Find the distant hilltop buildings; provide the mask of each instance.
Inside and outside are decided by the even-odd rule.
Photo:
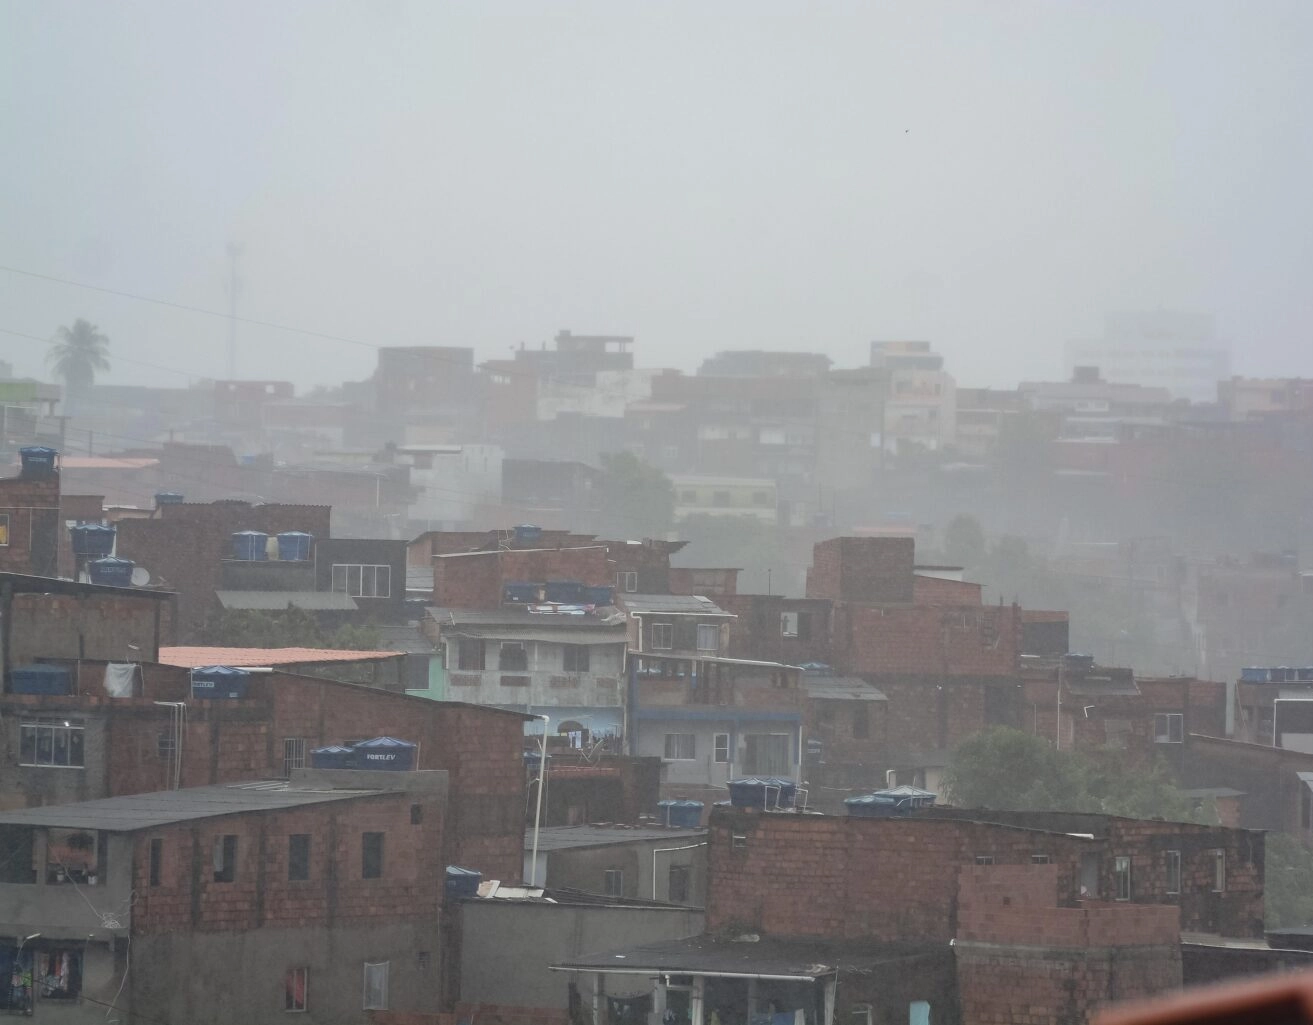
[[[1111,313],[1106,319],[1103,338],[1073,341],[1066,345],[1066,370],[1069,377],[1081,366],[1096,366],[1108,381],[1166,388],[1174,398],[1203,403],[1216,402],[1218,383],[1231,376],[1231,351],[1229,343],[1217,337],[1213,318],[1208,315],[1164,311]]]

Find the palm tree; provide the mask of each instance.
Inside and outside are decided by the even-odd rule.
[[[111,368],[107,358],[109,339],[94,325],[79,317],[71,328],[60,327],[50,347],[48,361],[55,374],[63,379],[69,393],[83,392],[93,384],[96,373]]]

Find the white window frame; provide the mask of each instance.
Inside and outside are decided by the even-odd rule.
[[[1127,855],[1118,855],[1113,858],[1114,894],[1114,900],[1124,902],[1131,900],[1133,891],[1132,872],[1132,858]]]
[[[674,630],[673,624],[667,623],[652,623],[649,628],[649,637],[652,650],[673,650]],[[665,643],[659,643],[658,638],[663,639]]]
[[[616,589],[624,593],[637,593],[638,587],[638,572],[632,571],[618,571],[616,574]]]
[[[716,733],[713,737],[713,762],[716,764],[727,764],[731,762],[730,753],[730,733]]]
[[[1176,744],[1183,743],[1184,727],[1184,713],[1168,712],[1156,712],[1153,719],[1154,729],[1154,742]]]
[[[974,864],[977,866],[991,866],[995,864],[995,859],[993,855],[974,855]]]
[[[607,867],[604,871],[604,881],[603,891],[606,896],[624,897],[624,868]]]
[[[364,962],[363,969],[362,1010],[387,1010],[389,1002],[388,998],[390,961],[376,963]],[[371,969],[374,977],[371,981]]]
[[[798,636],[798,612],[794,611],[786,611],[780,613],[780,633],[782,637],[795,638]]]
[[[698,624],[696,628],[696,643],[698,651],[713,652],[719,652],[720,627],[716,624]]]
[[[562,645],[562,670],[566,673],[587,673],[591,671],[591,645],[566,643]],[[583,666],[579,667],[580,656],[582,656]],[[573,656],[574,665],[567,664],[572,660],[569,656]]]
[[[874,1012],[871,1004],[864,1003],[853,1005],[850,1010],[850,1025],[873,1025],[874,1021]]]
[[[27,767],[85,769],[85,721],[80,719],[31,718],[22,720],[20,726],[19,765]],[[42,761],[40,755],[41,747],[40,740],[43,731],[49,731],[50,760]],[[55,760],[55,738],[58,733],[63,735],[66,760],[61,762]],[[82,760],[79,764],[69,760],[73,748],[72,739],[75,733],[79,736]],[[23,760],[23,739],[30,734],[32,738],[32,760]]]
[[[296,966],[288,969],[285,974],[285,1013],[306,1013],[308,1006],[308,966]],[[301,981],[301,1006],[286,1006],[290,1004],[294,1004],[293,991],[288,985],[298,975]]]
[[[1166,894],[1179,895],[1181,891],[1182,871],[1181,850],[1166,850],[1165,855],[1165,868]]]
[[[664,738],[663,753],[663,761],[696,761],[696,733],[665,733]],[[672,750],[679,752],[685,747],[684,742],[675,738],[687,738],[687,754],[676,753],[672,755]]]
[[[331,591],[344,594],[353,598],[391,598],[391,566],[383,564],[333,564],[331,574]]]
[[[1211,889],[1213,893],[1226,893],[1226,849],[1214,849],[1212,853],[1213,863],[1213,879]]]
[[[305,767],[306,745],[306,738],[284,738],[284,778],[290,778],[293,770]]]

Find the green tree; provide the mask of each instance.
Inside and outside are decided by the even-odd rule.
[[[599,533],[611,538],[661,538],[669,532],[673,523],[675,500],[674,489],[668,477],[660,470],[628,452],[603,454],[601,461],[603,473],[599,485]]]
[[[951,564],[964,567],[974,567],[980,564],[985,555],[986,549],[985,535],[978,520],[973,516],[958,513],[949,523],[944,532],[944,548],[945,556]]]
[[[208,617],[202,628],[200,643],[211,646],[268,648],[299,647],[363,650],[377,650],[381,642],[378,628],[371,624],[345,624],[334,630],[325,630],[313,614],[289,604],[287,609],[275,612],[223,609]]]
[[[1313,924],[1313,853],[1298,837],[1281,833],[1269,833],[1265,841],[1265,862],[1264,889],[1266,924],[1268,929],[1300,927]]]
[[[71,328],[61,326],[52,341],[48,355],[48,363],[55,374],[63,379],[69,394],[84,393],[93,383],[97,372],[110,369],[108,358],[109,340],[97,327],[84,319],[78,318]]]
[[[1142,818],[1158,817],[1176,821],[1215,821],[1215,813],[1209,807],[1196,811],[1191,802],[1174,785],[1160,764],[1147,771],[1127,766],[1115,750],[1090,756],[1054,749],[1045,738],[1007,727],[994,727],[967,739],[954,750],[942,786],[953,805],[1004,810],[1094,812]]]
[[[806,567],[785,545],[780,528],[751,516],[718,516],[701,514],[687,517],[678,526],[678,535],[688,543],[677,557],[679,566],[735,567],[740,569],[739,588],[742,593],[767,593],[786,594],[796,591]]]

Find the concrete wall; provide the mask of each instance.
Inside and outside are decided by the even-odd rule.
[[[614,706],[620,703],[620,681],[624,675],[625,640],[621,632],[614,643],[589,643],[589,668],[587,672],[565,671],[563,661],[565,643],[569,643],[568,631],[562,631],[562,642],[524,641],[528,670],[499,669],[501,639],[485,638],[485,671],[459,670],[458,641],[454,636],[445,640],[449,693],[453,699],[482,704],[507,704],[541,706]],[[518,681],[527,680],[527,685],[506,686],[502,676]]]
[[[427,921],[396,921],[327,929],[318,926],[265,928],[244,931],[190,935],[185,943],[167,934],[133,939],[133,970],[129,977],[133,1015],[148,1020],[207,1025],[285,1020],[285,972],[294,967],[308,967],[307,1013],[292,1016],[298,1021],[327,1025],[356,1025],[363,1020],[363,964],[390,961],[388,982],[390,1008],[437,1007],[439,999],[438,927],[436,916]],[[103,1025],[105,1009],[92,1006],[96,1022]],[[428,968],[421,967],[420,952],[429,953]]]
[[[636,841],[601,847],[583,847],[552,851],[546,854],[547,872],[544,885],[604,894],[607,869],[617,869],[623,872],[624,893],[618,896],[647,900],[669,901],[669,866],[674,865],[687,867],[690,873],[688,899],[680,903],[697,907],[705,905],[707,890],[707,848],[704,844],[688,850],[667,850],[702,843],[702,838],[675,837],[667,840]],[[656,855],[656,889],[653,893],[653,851],[664,851]],[[544,853],[539,851],[540,869]]]
[[[594,951],[689,937],[702,933],[704,917],[700,910],[535,904],[493,900],[466,900],[457,907],[460,923],[460,1002],[467,1004],[484,1003],[565,1009],[571,974],[549,971],[547,965]],[[608,978],[608,994],[628,995],[651,991],[648,979]],[[506,965],[517,965],[520,971],[509,974]]]
[[[171,638],[172,600],[142,597],[91,595],[81,597],[45,594],[23,594],[14,596],[10,667],[25,665],[37,659],[101,659],[109,661],[155,661],[158,657],[156,630],[160,631],[161,643],[167,644]],[[127,644],[135,644],[139,650],[130,650]]]

